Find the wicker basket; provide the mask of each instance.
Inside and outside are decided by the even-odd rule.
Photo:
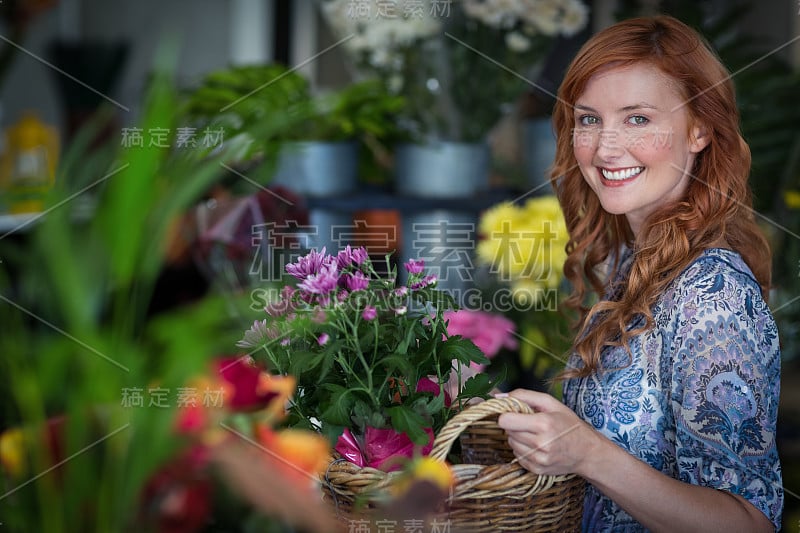
[[[507,442],[507,435],[497,424],[498,415],[507,412],[531,413],[531,408],[519,400],[508,397],[491,399],[469,407],[451,419],[436,437],[431,456],[444,462],[456,439],[460,438],[462,463],[451,465],[456,481],[447,502],[447,508],[439,519],[449,521],[451,531],[464,532],[516,531],[567,532],[580,530],[583,507],[584,479],[574,475],[546,476],[531,473],[517,462]],[[340,518],[346,519],[355,518],[375,506],[375,501],[365,500],[367,494],[378,494],[390,485],[395,475],[371,468],[361,468],[343,459],[336,458],[331,462],[323,483],[325,498],[332,502]]]

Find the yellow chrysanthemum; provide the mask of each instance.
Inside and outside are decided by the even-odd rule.
[[[491,272],[496,274],[503,281],[515,282],[524,279],[530,283],[542,282],[549,288],[555,288],[560,281],[563,263],[566,257],[564,249],[568,239],[568,233],[558,201],[553,195],[529,199],[522,207],[507,202],[497,205],[485,212],[480,221],[479,228],[482,238],[477,248],[477,255],[480,262],[489,266]]]
[[[427,456],[415,459],[407,466],[399,477],[395,481],[392,486],[392,493],[396,496],[402,495],[410,489],[414,484],[422,481],[426,481],[430,482],[443,491],[447,491],[455,484],[455,477],[450,466],[446,463]]]

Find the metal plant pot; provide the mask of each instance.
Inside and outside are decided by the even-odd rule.
[[[331,196],[351,192],[356,189],[358,181],[358,143],[354,141],[334,142],[308,141],[286,143],[280,153],[277,169],[272,181],[275,184],[284,186],[302,195],[317,196]]]
[[[488,188],[491,153],[487,143],[438,142],[424,145],[416,144],[406,144],[398,147],[395,156],[395,179],[397,192],[404,195],[433,198],[446,198],[471,196]]]

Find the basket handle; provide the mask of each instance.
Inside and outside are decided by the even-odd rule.
[[[439,461],[445,460],[456,438],[471,424],[492,415],[510,412],[529,414],[534,412],[531,407],[520,400],[510,396],[499,398],[493,398],[471,406],[457,414],[448,421],[436,437],[430,456]]]

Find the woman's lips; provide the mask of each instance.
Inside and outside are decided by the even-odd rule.
[[[612,169],[602,167],[598,167],[600,171],[601,182],[606,186],[613,187],[624,185],[634,180],[644,171],[644,167],[640,166],[633,167],[628,167]]]

